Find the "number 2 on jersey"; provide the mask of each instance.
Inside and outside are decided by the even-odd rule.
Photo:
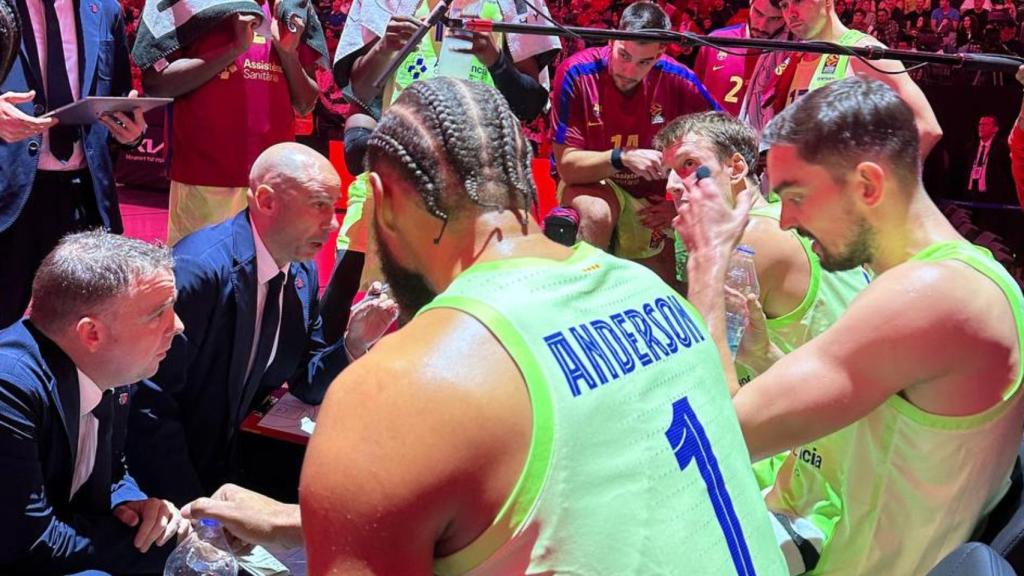
[[[673,419],[665,435],[675,454],[680,470],[685,471],[692,463],[696,466],[704,481],[713,508],[724,535],[737,573],[741,576],[754,576],[755,572],[749,551],[738,520],[710,442],[686,396],[673,403]]]
[[[724,98],[724,101],[728,103],[735,103],[739,101],[738,94],[742,88],[744,81],[743,77],[734,75],[729,78],[729,80],[732,84],[732,88],[727,93]]]

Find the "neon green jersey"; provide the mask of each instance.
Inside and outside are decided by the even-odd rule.
[[[566,261],[526,258],[476,264],[464,272],[424,310],[443,307],[461,310],[485,325],[510,354],[523,375],[533,408],[533,431],[528,457],[516,486],[492,526],[464,550],[435,562],[435,574],[611,574],[785,574],[785,568],[770,527],[767,510],[751,474],[749,457],[726,387],[718,353],[698,313],[650,270],[580,242]]]
[[[439,75],[440,60],[443,56],[431,35],[427,34],[413,52],[408,55],[384,88],[383,109],[389,108],[397,99],[406,87],[417,81],[429,79]],[[473,58],[468,70],[463,71],[458,77],[487,84],[493,87],[494,83],[489,71],[478,59]],[[494,21],[503,21],[501,9],[494,0],[484,0],[479,18]],[[413,16],[422,21],[430,15],[429,1],[422,1]],[[495,46],[502,46],[502,34],[495,34]]]
[[[802,301],[795,309],[782,316],[767,319],[768,338],[784,353],[789,353],[823,332],[838,320],[852,301],[870,283],[870,275],[862,268],[839,272],[824,272],[817,256],[812,250],[810,241],[793,231],[793,235],[799,240],[807,258],[810,269],[808,288]],[[788,453],[757,462],[754,467],[759,486],[765,488],[774,484],[776,474]],[[777,222],[781,220],[781,202],[776,201],[750,211],[751,216],[770,218]],[[752,371],[737,363],[736,368],[738,380],[741,385],[748,383],[755,375]]]
[[[769,338],[782,352],[789,353],[823,332],[838,320],[858,294],[869,285],[871,277],[862,266],[849,271],[829,272],[823,270],[819,259],[812,249],[810,241],[793,231],[793,235],[799,240],[810,266],[810,276],[807,290],[801,303],[793,310],[783,316],[767,319]],[[781,220],[781,202],[775,202],[750,211],[751,216],[770,218],[776,221]]]
[[[1009,487],[1009,476],[1020,445],[1024,403],[1019,392],[1021,377],[1020,370],[999,404],[982,413],[963,418],[928,414],[896,394],[860,420],[826,437],[795,449],[783,464],[775,484],[765,498],[772,511],[785,516],[804,537],[807,533],[796,524],[809,522],[821,536],[820,559],[812,573],[833,575],[882,574],[904,575],[925,574],[950,551],[969,538],[977,523],[989,512]],[[1019,336],[1024,334],[1024,299],[1017,284],[988,251],[964,242],[946,242],[933,245],[911,258],[920,262],[961,261],[991,279],[1004,293],[1010,304]]]

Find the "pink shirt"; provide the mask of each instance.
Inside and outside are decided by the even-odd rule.
[[[53,0],[61,31],[61,37],[63,41],[63,51],[73,99],[77,101],[80,97],[80,84],[78,60],[78,41],[74,0]],[[44,87],[47,87],[47,36],[45,10],[42,2],[50,0],[26,0],[38,54],[40,69],[43,77]],[[48,131],[43,136],[39,160],[38,169],[49,171],[62,171],[77,170],[86,166],[81,138],[74,145],[72,155],[66,163],[57,160],[50,151]]]
[[[228,187],[247,187],[250,167],[260,153],[275,144],[294,140],[294,115],[288,83],[270,36],[269,27],[265,32],[257,31],[254,41],[246,52],[219,74],[195,90],[177,98],[173,106],[172,119],[171,180],[190,185]],[[231,18],[182,50],[181,57],[193,57],[218,53],[234,40]],[[300,60],[305,64],[315,61],[317,55],[303,44],[300,48]],[[268,23],[271,16],[271,3],[267,2],[262,7]]]

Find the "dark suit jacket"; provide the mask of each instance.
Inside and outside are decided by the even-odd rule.
[[[102,401],[111,412],[110,418],[100,418],[95,465],[92,474],[69,503],[69,497],[78,443],[80,411],[77,370],[70,358],[26,319],[0,331],[0,519],[0,574],[64,574],[92,568],[120,573],[159,573],[174,542],[143,555],[134,548],[135,529],[123,525],[110,511],[123,502],[146,499],[127,471],[123,458],[128,416],[128,392],[125,386],[104,394]]]
[[[76,0],[80,25],[79,41],[84,58],[80,76],[80,96],[125,96],[131,88],[131,76],[122,10],[117,0]],[[18,217],[30,194],[37,169],[42,136],[11,143],[0,140],[0,232],[9,228]],[[82,128],[82,144],[91,176],[99,214],[105,228],[120,233],[123,228],[114,188],[112,162],[108,145],[110,131],[99,121]],[[22,36],[20,53],[6,79],[0,86],[0,93],[36,91],[34,102],[20,104],[19,108],[28,115],[39,116],[47,110],[46,101],[32,28],[24,0],[10,0],[17,4],[26,32]]]
[[[129,453],[135,475],[144,489],[180,504],[210,493],[234,475],[232,456],[238,429],[250,406],[242,394],[255,333],[257,274],[254,238],[247,210],[223,223],[203,229],[186,237],[174,247],[176,285],[179,292],[175,309],[185,325],[184,333],[176,338],[152,383],[139,385],[133,400]],[[284,290],[278,346],[273,360],[263,377],[255,401],[287,381],[291,392],[308,403],[319,404],[331,380],[348,364],[342,338],[329,345],[324,341],[318,303],[318,274],[314,263],[292,263]]]
[[[978,150],[979,141],[976,139],[963,149],[957,177],[957,188],[963,191],[964,199],[977,202],[982,202],[1012,204],[1016,203],[1015,185],[1012,176],[1009,153],[1009,148],[1005,137],[996,134],[991,143],[988,155],[988,162],[986,170],[986,193],[968,191],[970,175]]]

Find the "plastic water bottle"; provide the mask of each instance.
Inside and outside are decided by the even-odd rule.
[[[472,41],[466,37],[468,33],[458,30],[448,30],[444,37],[438,62],[437,75],[482,82],[490,78],[488,69],[476,56],[470,53],[457,52],[453,49],[472,49]],[[500,8],[497,3],[492,0],[456,0],[449,10],[449,17],[470,19],[475,18],[497,21],[502,21]],[[501,44],[496,41],[497,47],[501,50]]]
[[[164,576],[237,576],[238,568],[234,555],[230,552],[221,524],[214,519],[202,519],[197,524],[193,533],[172,552],[165,565]]]
[[[755,251],[749,246],[740,244],[732,256],[726,276],[726,286],[746,296],[759,296],[759,287],[754,260]],[[733,358],[735,358],[741,342],[747,321],[747,314],[745,309],[735,309],[726,300],[726,323],[728,344]]]

